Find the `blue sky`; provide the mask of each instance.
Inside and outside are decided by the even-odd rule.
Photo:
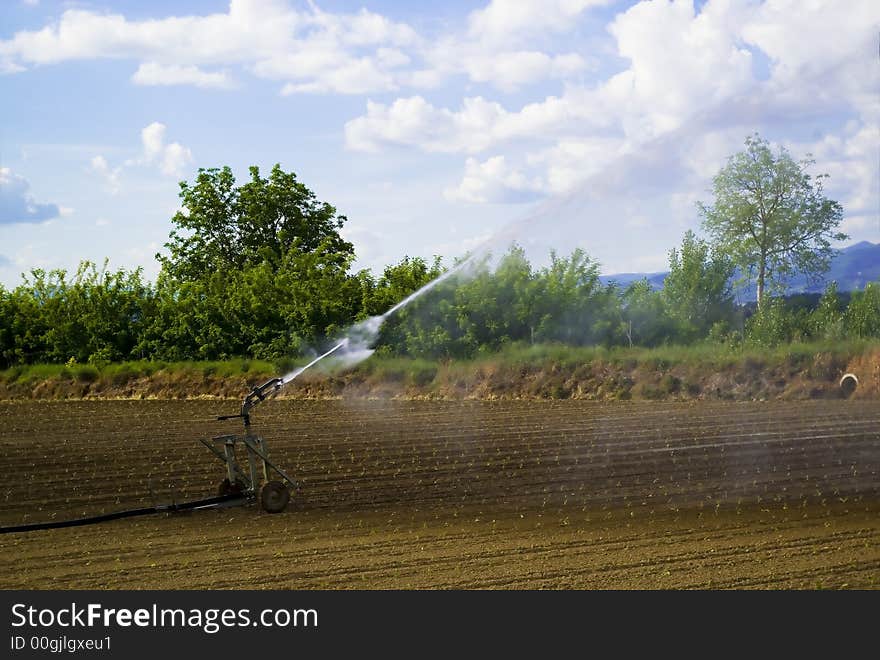
[[[427,3],[254,0],[174,2],[9,0],[0,5],[0,283],[10,286],[32,267],[73,269],[82,258],[144,269],[151,278],[178,204],[178,180],[192,180],[198,168],[230,165],[241,179],[251,164],[267,170],[277,162],[350,218],[344,233],[356,246],[359,267],[379,268],[406,255],[457,257],[514,223],[505,235],[542,252],[582,247],[602,263],[604,273],[660,269],[686,229],[700,226],[695,201],[710,201],[710,178],[755,130],[798,157],[813,154],[816,172],[830,173],[826,191],[844,205],[847,242],[880,240],[880,69],[876,62],[880,6],[874,1],[822,2],[542,0]]]

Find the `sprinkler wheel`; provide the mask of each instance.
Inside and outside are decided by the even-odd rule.
[[[290,492],[283,482],[279,481],[269,481],[263,487],[261,491],[261,504],[263,509],[269,513],[279,513],[285,509],[290,499]]]

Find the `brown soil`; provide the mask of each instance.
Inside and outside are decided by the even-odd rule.
[[[254,414],[255,430],[265,437],[274,458],[302,482],[291,509],[273,516],[250,507],[144,517],[75,528],[0,535],[0,553],[16,560],[0,563],[0,588],[877,588],[880,575],[880,406],[871,400],[755,403],[429,402],[279,401],[267,403]],[[212,495],[222,476],[221,466],[196,439],[236,430],[236,423],[211,421],[235,405],[221,402],[88,401],[0,404],[0,449],[7,478],[0,494],[0,526],[72,517]]]

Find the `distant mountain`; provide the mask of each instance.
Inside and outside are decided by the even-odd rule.
[[[862,290],[868,282],[880,280],[880,243],[875,244],[867,241],[863,241],[837,251],[832,259],[830,269],[818,283],[811,283],[803,276],[794,277],[787,284],[786,294],[809,293],[822,293],[829,282],[836,281],[840,291]],[[656,272],[652,273],[623,273],[603,276],[599,279],[605,284],[613,281],[625,288],[635,281],[646,278],[655,290],[662,288],[667,272]],[[755,300],[754,285],[739,292],[737,298],[743,302]]]
[[[622,288],[625,288],[634,282],[647,278],[653,289],[661,289],[668,272],[642,273],[623,273],[600,276],[600,281],[604,284],[608,284],[614,282]]]

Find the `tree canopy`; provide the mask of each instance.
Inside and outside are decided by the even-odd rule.
[[[238,187],[230,167],[200,169],[194,183],[180,182],[181,209],[171,218],[174,227],[166,244],[168,255],[156,255],[166,274],[184,280],[198,279],[217,269],[238,269],[266,262],[274,271],[281,267],[289,250],[295,248],[305,254],[320,249],[333,253],[354,256],[354,247],[338,234],[346,220],[331,204],[318,201],[315,194],[298,180],[294,172],[284,172],[277,163],[267,178],[261,177],[257,166],[249,167],[250,180]]]
[[[832,253],[831,242],[846,239],[846,235],[836,231],[842,219],[842,208],[839,203],[826,197],[823,188],[824,174],[812,176],[805,170],[816,162],[809,158],[796,162],[783,146],[774,154],[767,141],[755,134],[746,139],[746,149],[730,157],[727,163],[713,179],[714,205],[699,204],[704,227],[720,251],[728,255],[746,276],[756,281],[759,310],[763,305],[767,289],[783,283],[788,276],[799,272],[815,279],[827,270]]]

